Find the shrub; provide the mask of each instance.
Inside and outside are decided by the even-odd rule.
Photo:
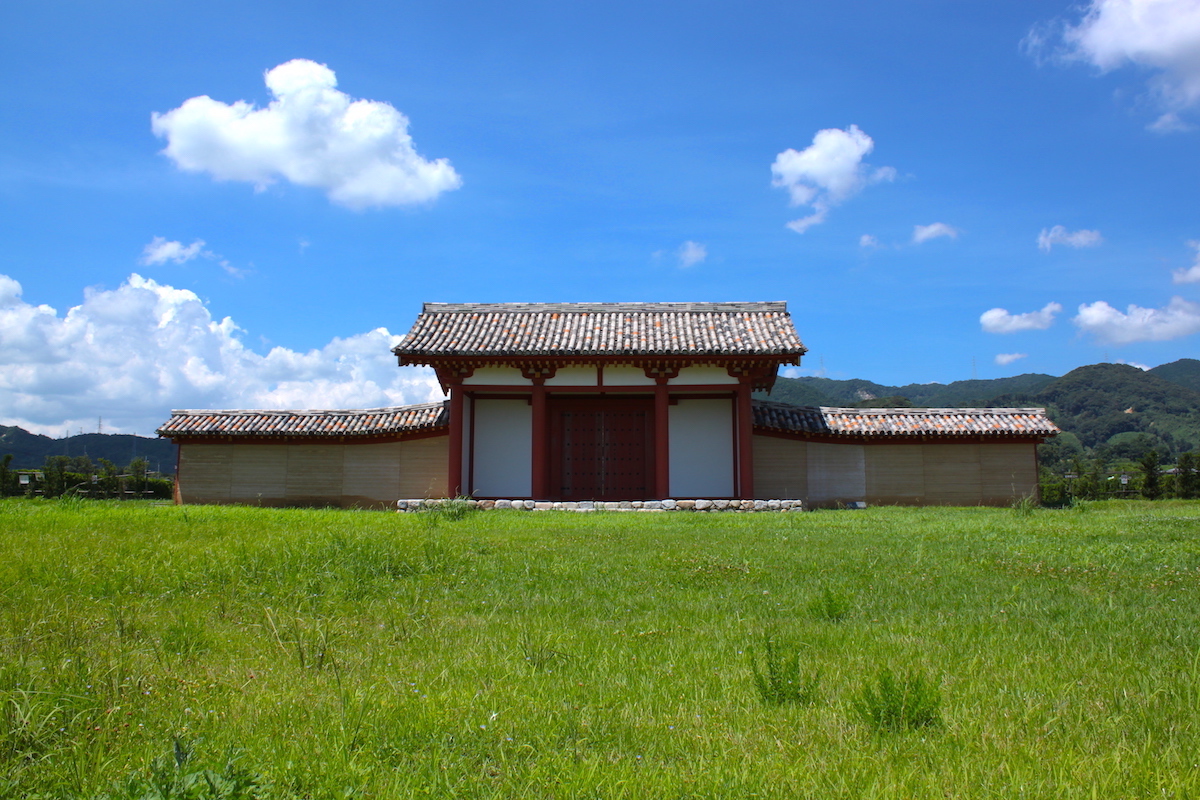
[[[912,670],[897,678],[890,669],[882,668],[879,673],[873,686],[871,682],[865,683],[853,703],[853,708],[864,722],[878,731],[899,731],[939,725],[941,721],[940,712],[940,693],[936,685],[919,670]]]

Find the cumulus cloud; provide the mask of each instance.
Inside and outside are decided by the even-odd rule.
[[[0,309],[7,309],[12,308],[20,304],[23,291],[19,282],[6,275],[0,274]]]
[[[195,294],[133,274],[116,290],[87,290],[83,302],[61,314],[47,305],[33,305],[22,300],[20,283],[5,275],[0,276],[0,422],[52,435],[93,424],[98,415],[115,431],[149,434],[176,408],[338,408],[387,406],[436,400],[442,396],[431,369],[399,368],[390,350],[401,338],[382,328],[332,340],[319,349],[301,352],[277,346],[262,356],[243,345],[238,327],[229,317],[215,318]]]
[[[1043,229],[1038,236],[1037,243],[1039,249],[1045,252],[1049,252],[1055,244],[1065,245],[1074,248],[1093,247],[1103,242],[1103,238],[1098,230],[1087,230],[1083,229],[1071,232],[1061,225],[1056,225],[1049,229]]]
[[[863,234],[859,240],[859,246],[862,248],[872,249],[880,247],[878,240],[875,236],[868,234]]]
[[[142,256],[139,261],[144,265],[156,265],[163,264],[169,261],[179,264],[189,261],[202,254],[205,243],[203,240],[196,240],[190,245],[184,246],[180,241],[170,241],[162,237],[154,237],[152,241],[144,247]]]
[[[1027,51],[1040,58],[1048,54],[1064,60],[1083,61],[1106,73],[1130,64],[1152,72],[1149,82],[1151,92],[1167,113],[1150,127],[1162,131],[1178,129],[1182,122],[1172,113],[1200,102],[1200,4],[1193,0],[1091,0],[1078,23],[1054,22],[1036,26],[1023,43]]]
[[[1051,302],[1038,311],[1019,314],[1010,314],[1005,308],[993,308],[983,313],[980,318],[981,327],[984,332],[1000,334],[1012,333],[1030,330],[1044,330],[1049,328],[1053,323],[1055,315],[1063,310],[1062,306],[1055,302]]]
[[[152,114],[152,131],[168,141],[164,152],[181,170],[210,173],[215,179],[251,182],[260,189],[281,178],[298,185],[323,189],[333,202],[355,209],[422,203],[461,186],[461,179],[447,159],[428,160],[419,155],[408,132],[409,118],[386,102],[354,99],[337,89],[336,73],[326,66],[301,58],[277,66],[265,73],[265,82],[273,98],[265,109],[240,100],[230,105],[206,96],[192,97],[172,111]]]
[[[920,244],[933,239],[941,237],[957,238],[959,231],[951,226],[940,222],[936,222],[929,225],[915,225],[912,240],[913,244]]]
[[[1130,304],[1124,313],[1102,301],[1080,305],[1077,316],[1071,320],[1080,330],[1092,334],[1102,342],[1119,345],[1145,341],[1166,341],[1185,337],[1200,332],[1200,305],[1177,296],[1172,298],[1165,308],[1145,308]]]
[[[677,252],[680,268],[686,268],[691,267],[706,260],[707,256],[707,249],[705,245],[690,240],[683,243],[680,247]]]
[[[845,129],[824,129],[817,132],[810,146],[801,151],[790,148],[778,154],[772,166],[772,186],[787,189],[792,206],[810,206],[814,213],[788,223],[787,226],[798,233],[804,233],[809,227],[824,222],[830,209],[850,198],[871,183],[894,180],[897,172],[891,167],[872,169],[862,159],[873,150],[874,141],[854,124]]]
[[[1022,353],[1008,353],[1006,354],[997,354],[994,360],[997,365],[1006,366],[1016,361],[1027,357],[1028,354]]]
[[[1180,269],[1173,271],[1173,281],[1175,284],[1194,283],[1200,283],[1200,241],[1196,240],[1192,240],[1186,243],[1197,251],[1193,265],[1189,268],[1185,269]]]

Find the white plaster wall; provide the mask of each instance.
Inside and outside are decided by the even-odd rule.
[[[864,451],[863,445],[822,443],[812,442],[808,446],[808,475],[809,501],[815,503],[831,501],[859,501],[866,499],[866,477]]]
[[[482,367],[476,369],[470,378],[464,378],[463,385],[514,385],[529,386],[531,382],[523,377],[519,369],[508,367]]]
[[[711,399],[681,399],[677,404],[669,407],[670,495],[677,498],[730,497],[734,495],[733,400]]]
[[[682,368],[678,377],[669,382],[673,385],[724,384],[738,384],[738,379],[729,375],[725,367],[701,366]]]
[[[612,386],[651,386],[655,385],[654,379],[646,377],[643,369],[639,367],[613,366],[612,367],[606,366],[604,370],[603,379],[605,385]]]
[[[546,380],[545,386],[597,386],[597,367],[591,367],[566,367],[558,369],[554,377]]]
[[[488,399],[475,401],[473,494],[481,497],[526,498],[531,497],[532,446],[532,410],[526,399]]]

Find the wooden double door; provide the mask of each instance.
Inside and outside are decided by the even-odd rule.
[[[595,398],[552,398],[548,402],[550,428],[549,455],[550,488],[555,498],[567,501],[590,500],[640,500],[654,497],[654,406],[652,398],[605,397]]]

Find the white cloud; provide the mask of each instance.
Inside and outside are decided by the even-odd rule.
[[[1087,62],[1105,73],[1130,64],[1153,72],[1148,85],[1158,101],[1169,113],[1194,105],[1200,98],[1200,4],[1194,0],[1091,0],[1078,24],[1060,23],[1041,26],[1030,33],[1023,45],[1036,56],[1054,46],[1060,58]],[[1150,128],[1164,131],[1182,124],[1178,116],[1161,116]]]
[[[933,239],[941,237],[957,238],[959,234],[958,230],[944,223],[936,222],[929,225],[915,225],[912,240],[913,244],[920,244]]]
[[[787,189],[792,206],[810,206],[813,214],[789,222],[787,226],[798,233],[804,233],[809,227],[824,222],[830,209],[850,198],[868,184],[894,180],[897,172],[891,167],[872,169],[861,160],[874,148],[874,141],[854,124],[845,129],[824,129],[817,132],[811,145],[801,152],[790,148],[778,154],[772,166],[772,186]]]
[[[302,353],[278,346],[262,356],[248,349],[239,338],[240,330],[231,318],[215,319],[196,295],[134,274],[116,290],[87,290],[83,303],[60,314],[49,306],[22,302],[20,284],[6,276],[0,276],[0,422],[51,435],[93,425],[99,415],[116,431],[150,434],[174,408],[331,408],[388,406],[435,400],[442,397],[431,369],[399,368],[389,349],[401,339],[384,328],[332,340],[321,348]]]
[[[1091,247],[1096,246],[1103,242],[1103,238],[1098,230],[1087,230],[1083,229],[1071,232],[1061,225],[1056,225],[1049,229],[1043,229],[1038,236],[1037,243],[1039,249],[1048,253],[1055,244],[1064,245],[1075,248]]]
[[[677,251],[680,268],[687,268],[703,262],[707,257],[707,250],[705,245],[690,240],[683,243]]]
[[[168,141],[163,152],[183,170],[209,173],[218,180],[246,181],[262,188],[281,178],[298,185],[323,189],[334,202],[355,209],[378,206],[407,205],[428,201],[461,185],[461,179],[446,159],[427,160],[418,154],[408,131],[409,119],[387,102],[356,100],[336,89],[336,74],[324,65],[298,58],[267,71],[265,81],[274,99],[263,109],[241,100],[229,105],[206,96],[193,97],[169,112],[152,114],[152,132]]]
[[[5,309],[12,308],[21,304],[22,288],[19,282],[6,275],[0,274],[0,309]]]
[[[171,261],[177,264],[183,264],[197,257],[202,257],[209,260],[215,260],[226,273],[235,278],[244,278],[249,271],[235,266],[219,254],[203,249],[205,241],[196,239],[191,245],[185,246],[180,241],[170,241],[162,237],[155,237],[152,241],[144,247],[139,263],[146,265],[159,265]]]
[[[1101,341],[1112,344],[1125,344],[1144,341],[1166,341],[1184,337],[1200,332],[1200,304],[1189,302],[1178,296],[1172,298],[1165,308],[1157,309],[1129,305],[1124,314],[1103,301],[1080,305],[1078,315],[1071,321],[1082,330],[1092,334]]]
[[[1187,132],[1195,129],[1195,126],[1182,120],[1176,112],[1165,112],[1158,117],[1154,122],[1146,126],[1148,130],[1156,133],[1165,134],[1181,132]]]
[[[880,244],[875,236],[867,234],[863,234],[859,240],[859,246],[862,248],[869,248],[871,249],[880,247]]]
[[[1062,312],[1062,306],[1055,302],[1050,302],[1039,311],[1020,314],[1011,314],[1004,308],[993,308],[983,313],[980,318],[981,327],[984,332],[1000,334],[1012,333],[1030,330],[1046,330],[1053,324],[1055,314]]]
[[[994,360],[997,365],[1006,366],[1016,361],[1027,357],[1029,354],[1021,353],[1008,353],[1006,354],[997,354]]]
[[[1122,359],[1117,359],[1114,363],[1127,365],[1132,366],[1143,371],[1147,371],[1151,368],[1149,366],[1138,362],[1127,361]]]
[[[789,378],[797,378],[809,376],[816,377],[826,377],[827,371],[823,365],[815,369],[810,368],[793,366],[785,366],[780,368],[779,376]]]
[[[170,241],[162,237],[154,237],[152,241],[144,247],[142,256],[138,262],[144,265],[158,265],[171,261],[177,264],[182,264],[193,259],[202,254],[205,243],[203,240],[195,240],[191,245],[185,246],[180,241]]]
[[[1174,284],[1195,283],[1200,283],[1200,241],[1196,240],[1187,241],[1187,244],[1197,250],[1193,265],[1190,268],[1174,270],[1172,275]]]

